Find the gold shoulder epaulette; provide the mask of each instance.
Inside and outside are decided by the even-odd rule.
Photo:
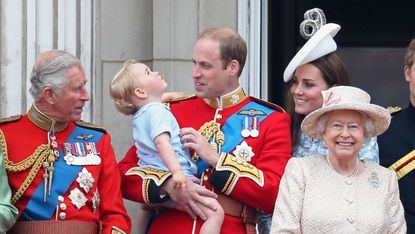
[[[106,134],[108,132],[101,126],[97,125],[79,120],[80,121],[76,121],[75,124],[79,126],[91,129],[97,130],[102,132]]]
[[[21,119],[22,115],[17,115],[13,116],[5,118],[0,119],[0,125],[3,124],[12,122],[17,121]]]
[[[400,110],[401,112],[401,107],[397,106],[393,107],[389,106],[388,108],[387,106],[387,110],[388,110],[390,114],[394,114],[399,112]]]
[[[259,103],[263,105],[284,113],[286,112],[282,107],[276,104],[269,102],[253,97],[250,96],[250,98]]]

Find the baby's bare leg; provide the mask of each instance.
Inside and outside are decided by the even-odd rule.
[[[200,233],[201,234],[219,234],[223,223],[224,217],[224,210],[216,199],[208,197],[205,198],[209,200],[209,201],[217,207],[217,209],[213,210],[209,208],[202,205],[201,204],[202,211],[206,214],[207,218],[204,222],[201,228]]]
[[[138,225],[137,233],[140,234],[145,234],[148,227],[148,225],[154,212],[154,210],[149,206],[147,204],[139,203],[139,205],[137,213],[137,227]]]

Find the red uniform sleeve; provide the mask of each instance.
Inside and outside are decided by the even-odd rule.
[[[120,229],[126,233],[131,233],[131,221],[124,206],[121,194],[120,185],[121,187],[121,179],[119,175],[114,151],[111,145],[110,135],[104,134],[98,145],[101,149],[102,168],[100,178],[98,184],[98,190],[100,194],[100,219],[103,226],[103,233],[110,233],[114,230]]]
[[[124,158],[118,163],[118,167],[120,172],[121,178],[121,188],[123,197],[126,199],[137,202],[144,203],[143,195],[141,191],[143,181],[141,177],[137,175],[126,175],[127,171],[133,168],[138,167],[137,164],[138,159],[136,152],[136,147],[133,145],[127,152]]]
[[[118,165],[122,180],[122,193],[124,198],[133,201],[143,203],[160,203],[165,201],[169,199],[169,197],[165,195],[160,195],[161,191],[162,185],[171,175],[171,173],[154,169],[144,168],[140,168],[137,164],[138,158],[136,152],[136,147],[132,146],[127,152],[125,157],[120,161]]]

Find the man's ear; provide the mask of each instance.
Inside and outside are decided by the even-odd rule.
[[[405,64],[404,71],[405,80],[408,82],[411,80],[410,75],[411,75],[410,72],[411,74],[410,67],[406,65]]]
[[[52,105],[54,105],[56,101],[56,94],[52,88],[51,87],[47,87],[42,90],[42,95],[45,101],[48,103]]]
[[[237,60],[233,60],[228,64],[229,74],[232,76],[238,76],[238,73],[240,69],[240,65],[238,61]]]
[[[148,93],[143,89],[138,88],[134,89],[134,93],[137,98],[146,98],[148,97]]]

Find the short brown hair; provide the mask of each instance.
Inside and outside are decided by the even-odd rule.
[[[206,30],[199,36],[199,40],[202,39],[209,39],[214,40],[219,42],[219,46],[221,58],[223,61],[223,66],[224,68],[233,60],[239,61],[240,69],[238,72],[238,76],[240,76],[243,70],[246,61],[247,53],[247,46],[245,41],[237,32],[232,29],[228,28],[211,28]]]
[[[411,67],[413,65],[415,58],[415,38],[413,38],[408,46],[406,50],[406,53],[404,58],[404,62],[405,66]]]

